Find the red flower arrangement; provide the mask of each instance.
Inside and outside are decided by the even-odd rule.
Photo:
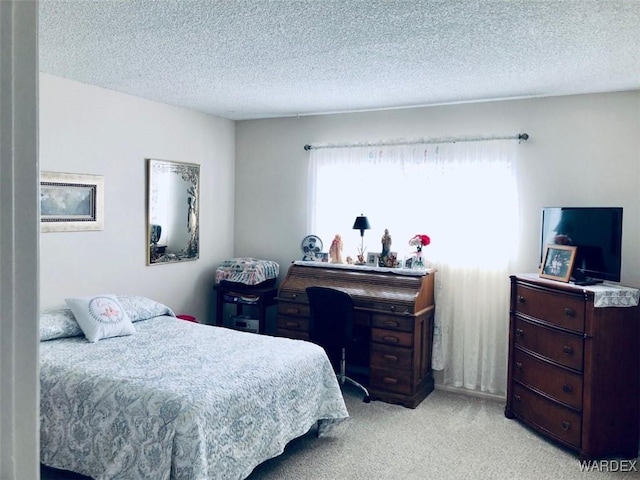
[[[409,245],[412,246],[416,246],[417,250],[417,252],[421,252],[423,246],[428,246],[431,242],[431,240],[429,236],[421,234],[417,234],[409,240]]]

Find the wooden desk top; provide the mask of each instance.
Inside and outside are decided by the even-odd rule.
[[[286,277],[282,283],[278,296],[280,300],[308,303],[306,288],[310,286],[323,286],[344,291],[352,296],[356,308],[360,308],[406,314],[415,314],[433,305],[434,301],[433,294],[434,270],[419,270],[397,269],[312,262],[294,262],[290,267]]]

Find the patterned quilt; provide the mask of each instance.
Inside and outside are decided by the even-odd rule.
[[[82,336],[43,341],[40,345],[41,369],[41,460],[45,465],[78,472],[96,479],[192,479],[245,479],[258,464],[281,453],[289,441],[304,434],[318,422],[321,433],[348,416],[341,392],[330,363],[322,349],[308,342],[254,334],[187,322],[166,315],[135,323],[136,333],[130,336],[104,339],[92,344]]]

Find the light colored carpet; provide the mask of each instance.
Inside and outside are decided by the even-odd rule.
[[[640,479],[640,466],[636,466],[636,472],[582,472],[577,456],[557,446],[515,421],[504,417],[504,403],[465,395],[436,390],[414,410],[377,401],[367,404],[362,403],[360,394],[346,385],[344,397],[351,417],[326,437],[317,438],[314,431],[290,443],[283,454],[258,466],[248,480],[365,480],[465,480],[552,480]],[[82,480],[87,478],[44,468],[42,480]]]
[[[465,395],[436,390],[415,409],[378,402],[363,404],[357,392],[346,387],[344,395],[351,418],[327,437],[318,438],[312,433],[291,442],[284,454],[257,467],[249,480],[350,479],[384,480],[465,479],[527,480],[616,479],[640,479],[640,466],[633,473],[581,471],[577,456],[553,444],[516,421],[504,417],[504,403]],[[627,470],[633,464],[626,463]]]

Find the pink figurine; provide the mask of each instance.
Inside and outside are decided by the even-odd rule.
[[[330,263],[343,264],[342,257],[343,243],[340,235],[336,234],[329,249]]]

